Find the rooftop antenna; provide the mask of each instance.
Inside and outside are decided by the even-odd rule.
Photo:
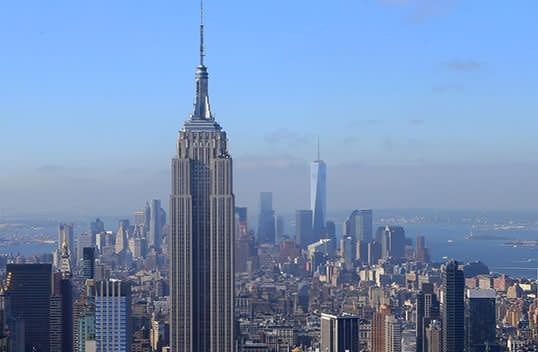
[[[318,135],[317,140],[317,159],[319,162],[320,158],[320,139]]]
[[[204,66],[205,49],[204,48],[204,13],[203,0],[200,0],[200,66]]]

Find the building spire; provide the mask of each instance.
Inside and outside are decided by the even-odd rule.
[[[318,161],[321,160],[320,157],[320,139],[318,135],[317,140],[317,159]]]
[[[213,117],[211,111],[209,102],[208,85],[208,75],[207,68],[204,63],[205,54],[204,39],[204,11],[203,0],[200,0],[200,53],[199,64],[196,69],[196,93],[193,112],[191,115],[190,121],[213,121]]]
[[[203,0],[200,0],[200,66],[204,66],[205,49],[204,46],[204,13]]]

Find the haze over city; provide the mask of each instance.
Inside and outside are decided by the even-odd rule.
[[[359,206],[389,208],[537,209],[536,113],[538,51],[533,43],[537,27],[534,15],[538,7],[535,1],[522,1],[509,5],[488,1],[385,0],[324,2],[286,1],[256,2],[240,0],[232,2],[212,1],[207,11],[206,42],[211,83],[210,94],[215,118],[226,127],[234,160],[237,204],[256,207],[259,190],[273,190],[275,206],[286,213],[308,204],[308,163],[315,158],[317,136],[321,142],[321,155],[328,165],[328,205],[333,210],[347,210]],[[0,41],[4,44],[0,58],[0,149],[0,214],[122,214],[150,197],[168,198],[170,159],[174,154],[176,133],[189,115],[193,95],[192,82],[197,44],[196,3],[171,1],[132,5],[127,1],[79,3],[35,1],[3,4],[0,13]]]

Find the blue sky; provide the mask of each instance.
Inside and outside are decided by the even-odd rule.
[[[515,209],[536,209],[537,146],[538,54],[536,43],[538,2],[532,1],[503,2],[450,0],[226,1],[206,0],[206,42],[213,112],[228,132],[235,161],[237,202],[255,207],[258,191],[274,190],[276,206],[285,211],[308,206],[308,161],[314,157],[316,135],[322,140],[322,155],[329,165],[329,206],[334,209],[361,207],[445,207]],[[46,212],[129,213],[151,197],[167,198],[170,159],[173,155],[177,131],[191,110],[198,45],[198,5],[197,1],[103,1],[81,2],[57,1],[4,2],[0,6],[0,178],[0,214]]]

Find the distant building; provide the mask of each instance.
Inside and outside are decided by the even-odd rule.
[[[285,230],[285,220],[283,216],[281,215],[277,215],[276,218],[276,243],[279,243],[284,240]]]
[[[77,243],[77,250],[76,257],[79,262],[83,259],[83,252],[84,248],[91,247],[95,247],[96,245],[96,235],[91,232],[89,233],[83,233],[79,235],[78,234]],[[79,264],[78,262],[77,265]]]
[[[246,235],[248,231],[248,219],[247,214],[248,210],[247,207],[235,207],[235,218],[237,230],[236,233],[236,239],[242,236],[242,235]]]
[[[466,333],[466,340],[467,344],[466,349],[467,352],[477,352],[498,351],[496,339],[496,292],[494,289],[467,289],[468,309],[468,317]]]
[[[430,261],[430,257],[428,248],[426,248],[426,242],[424,236],[418,235],[416,237],[415,260],[419,262],[429,263]]]
[[[104,223],[101,219],[97,218],[96,220],[90,223],[90,233],[95,236],[97,234],[105,231],[105,228]]]
[[[339,316],[322,313],[321,318],[321,332],[320,351],[327,352],[360,352],[359,333],[359,318],[354,316],[346,315]]]
[[[23,328],[19,332],[19,341],[16,342],[17,347],[14,351],[23,351],[30,352],[34,350],[42,352],[50,352],[49,339],[50,317],[49,305],[52,289],[52,269],[50,264],[7,264],[6,271],[6,291],[5,296],[7,300],[8,324],[12,329],[17,330],[17,326]]]
[[[378,228],[377,233],[381,238],[381,254],[382,258],[386,258],[390,257],[395,258],[405,258],[405,230],[400,226],[387,226]]]
[[[73,262],[76,262],[75,242],[74,235],[74,224],[61,223],[58,227],[58,253],[61,253],[63,243],[66,242],[69,250],[69,253]]]
[[[372,210],[354,210],[347,219],[344,224],[344,230],[345,234],[352,236],[358,241],[370,242],[372,240],[373,222],[373,215]]]
[[[257,238],[257,242],[261,244],[266,243],[271,244],[275,244],[276,237],[275,218],[275,213],[273,209],[273,194],[270,192],[260,192],[260,211],[258,221]]]
[[[341,252],[341,256],[344,260],[344,268],[348,271],[352,271],[354,267],[354,263],[356,255],[356,247],[355,240],[352,236],[347,236],[341,239],[341,244],[340,248]]]
[[[157,199],[153,199],[150,204],[150,210],[149,233],[148,239],[149,241],[149,246],[157,249],[161,248],[162,235],[161,233],[164,223],[162,223],[163,218],[162,215],[161,201]]]
[[[464,311],[465,307],[464,298],[464,279],[463,270],[460,269],[457,261],[451,261],[443,266],[441,311],[442,325],[442,348],[443,352],[460,352],[464,350]]]
[[[368,265],[372,265],[377,264],[377,263],[381,257],[382,248],[381,247],[380,243],[376,241],[373,241],[368,243],[367,247],[368,255]]]
[[[129,227],[130,227],[129,220],[120,220],[119,222],[118,229],[116,235],[115,249],[115,253],[119,254],[128,249],[128,239],[129,233],[128,235]]]
[[[296,242],[300,247],[305,248],[309,245],[315,241],[313,237],[312,222],[312,210],[296,210],[296,217],[295,221],[296,227],[296,234],[295,236]]]
[[[320,239],[324,231],[326,212],[327,195],[326,186],[326,178],[327,168],[325,162],[320,159],[319,150],[319,140],[318,143],[318,152],[317,159],[311,163],[310,178],[310,208],[312,211],[312,226],[314,237],[314,241]]]
[[[83,249],[81,265],[80,271],[81,273],[81,277],[83,280],[92,279],[95,277],[95,247],[85,247]]]

